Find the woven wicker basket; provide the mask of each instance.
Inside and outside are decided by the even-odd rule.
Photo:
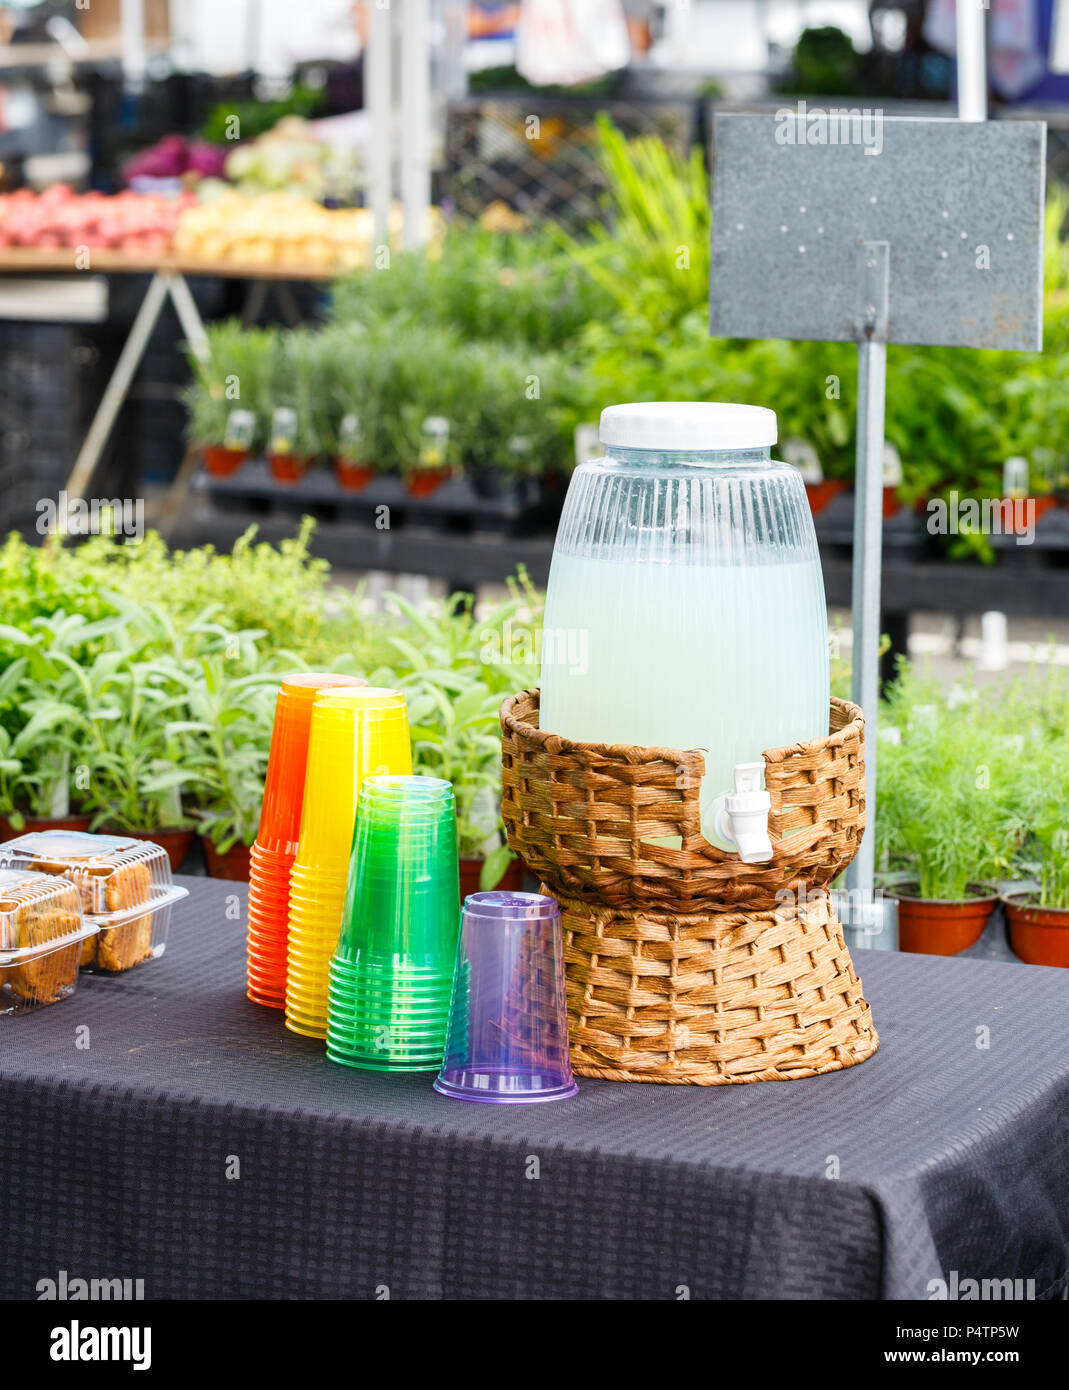
[[[730,912],[712,915],[672,915],[641,910],[621,911],[560,899],[573,1070],[579,1075],[613,1080],[710,1085],[793,1079],[846,1068],[871,1057],[880,1042],[827,893],[820,893],[802,903],[767,912]]]
[[[538,690],[527,690],[508,699],[501,709],[503,814],[510,846],[553,894],[599,906],[648,907],[669,912],[716,912],[743,906],[751,912],[774,908],[788,893],[797,896],[829,885],[855,856],[865,824],[863,716],[857,705],[832,699],[828,736],[765,752],[765,784],[771,799],[769,831],[774,853],[770,863],[750,864],[709,844],[700,832],[699,787],[705,765],[701,752],[573,742],[538,729]],[[653,844],[650,840],[679,836],[681,849]]]

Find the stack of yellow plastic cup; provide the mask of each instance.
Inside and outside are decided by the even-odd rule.
[[[298,850],[291,870],[285,1020],[287,1029],[308,1037],[326,1038],[330,960],[337,946],[345,897],[357,800],[362,782],[368,775],[411,774],[412,766],[407,707],[402,692],[371,687],[328,690],[318,693],[313,706]]]

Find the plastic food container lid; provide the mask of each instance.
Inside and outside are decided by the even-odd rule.
[[[600,419],[600,439],[607,446],[653,450],[699,452],[767,447],[775,443],[778,437],[776,412],[763,407],[726,403],[690,402],[644,402],[611,406],[603,410]]]
[[[170,864],[166,851],[158,844],[121,836],[52,830],[27,834],[0,845],[0,865],[40,874],[62,876],[79,891],[83,916],[95,924],[112,926],[186,896],[186,890],[172,885]]]
[[[99,928],[84,920],[78,890],[66,880],[43,874],[11,869],[0,869],[0,966],[5,967],[41,957],[63,947],[69,946],[95,934]]]

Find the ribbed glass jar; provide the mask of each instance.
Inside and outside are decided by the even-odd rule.
[[[717,797],[732,789],[735,763],[759,760],[763,750],[827,734],[829,687],[826,604],[816,538],[801,476],[795,468],[772,460],[769,447],[687,450],[609,447],[607,454],[579,466],[571,481],[556,539],[544,617],[540,727],[575,740],[703,749],[707,772],[702,789],[703,831],[713,842],[712,814]]]

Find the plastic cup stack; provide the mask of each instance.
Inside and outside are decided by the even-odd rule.
[[[409,774],[412,766],[407,709],[401,692],[370,687],[358,690],[335,690],[318,693],[313,708],[299,842],[291,871],[285,1007],[287,1029],[309,1037],[326,1038],[329,966],[337,946],[344,904],[357,801],[362,784],[371,774]]]
[[[565,1099],[577,1094],[570,1063],[559,906],[553,899],[538,894],[491,891],[471,895],[466,898],[458,948],[450,1021],[444,1059],[434,1088],[450,1098],[495,1104],[533,1103]]]
[[[329,689],[367,687],[364,678],[339,674],[310,672],[283,676],[277,700],[259,831],[251,850],[247,940],[247,997],[255,1003],[280,1009],[285,1007],[287,937],[288,933],[290,871],[297,852],[312,710],[317,693]]]
[[[343,925],[330,971],[327,1053],[332,1060],[353,1067],[379,1071],[436,1071],[441,1064],[448,1020],[459,923],[459,889],[454,791],[449,782],[424,777],[385,776],[368,778],[361,789]]]

